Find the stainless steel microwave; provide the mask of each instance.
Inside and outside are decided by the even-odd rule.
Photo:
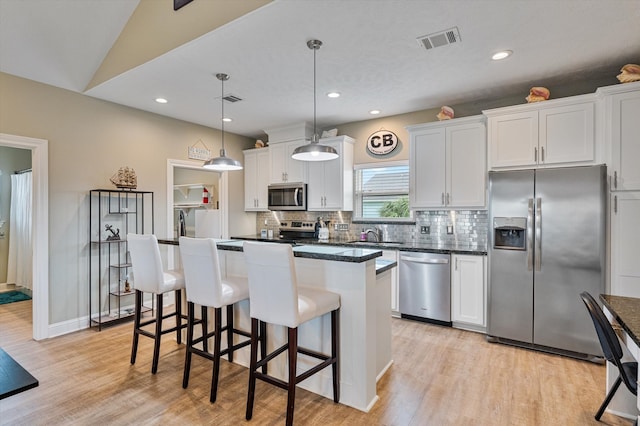
[[[278,211],[282,210],[289,211],[303,211],[307,210],[307,185],[303,183],[288,183],[284,184],[272,184],[268,186],[268,209]]]

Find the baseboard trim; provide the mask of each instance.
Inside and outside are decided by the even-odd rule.
[[[48,337],[51,338],[89,328],[89,317],[87,316],[82,317],[64,321],[49,325]]]

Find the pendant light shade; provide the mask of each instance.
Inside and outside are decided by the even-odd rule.
[[[293,159],[304,161],[323,161],[332,160],[338,158],[339,156],[336,150],[330,146],[320,144],[316,127],[316,52],[322,44],[322,42],[318,40],[309,40],[307,43],[308,48],[314,51],[314,133],[311,141],[309,144],[303,145],[295,149],[292,154]]]
[[[224,81],[228,80],[229,76],[227,74],[219,73],[215,75],[222,82],[222,94],[221,98],[222,108],[222,130],[221,128],[222,136],[222,146],[220,150],[220,157],[215,158],[211,158],[203,164],[203,168],[221,172],[225,171],[242,170],[243,168],[242,164],[238,161],[226,156],[226,151],[224,147]]]

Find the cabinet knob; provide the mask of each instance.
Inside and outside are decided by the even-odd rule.
[[[538,160],[538,152],[537,147],[534,147],[534,162],[537,162]]]
[[[617,189],[617,171],[614,171],[614,188]]]

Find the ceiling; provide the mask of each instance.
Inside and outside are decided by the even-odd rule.
[[[592,91],[596,85],[617,84],[615,76],[625,63],[640,63],[640,1],[627,0],[275,0],[235,20],[86,89],[133,14],[141,0],[78,1],[74,0],[0,0],[0,71],[127,106],[219,129],[221,120],[221,86],[214,74],[221,72],[231,75],[224,92],[242,98],[241,102],[225,103],[225,115],[233,119],[224,130],[254,138],[263,137],[265,130],[314,120],[313,53],[306,45],[307,40],[317,38],[324,44],[317,52],[317,129],[374,118],[367,111],[379,108],[382,117],[449,105],[473,105],[478,110],[496,105],[497,100],[511,98],[523,103],[530,87],[538,84],[550,88],[552,98],[570,95],[582,85]],[[461,41],[426,51],[417,41],[418,37],[455,27],[459,31]],[[514,55],[502,61],[491,61],[491,55],[501,49],[511,49]],[[329,91],[341,92],[341,97],[332,100],[325,96]],[[172,7],[171,1],[164,0],[153,7]],[[160,106],[153,100],[160,96],[170,101]],[[209,0],[195,0],[185,8]]]

